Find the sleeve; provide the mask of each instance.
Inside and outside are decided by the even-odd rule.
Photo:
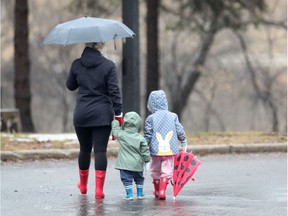
[[[144,137],[146,140],[148,144],[149,145],[150,145],[152,137],[153,130],[152,123],[152,118],[148,116],[145,122],[144,131]]]
[[[182,145],[182,148],[185,144],[187,145],[186,135],[184,129],[182,125],[179,121],[178,117],[176,114],[175,124],[177,136],[178,140],[181,141]]]
[[[117,120],[113,120],[111,124],[112,126],[112,135],[116,137],[117,139],[119,135],[120,135],[121,129],[119,125],[119,122]]]
[[[148,163],[149,162],[151,158],[148,144],[144,138],[143,139],[141,142],[140,147],[140,151],[142,156],[145,163]]]
[[[110,70],[107,81],[108,91],[110,97],[113,104],[113,107],[114,113],[116,116],[121,114],[122,112],[122,100],[120,92],[120,88],[119,88],[117,75],[116,68],[114,63],[111,64],[113,64]]]
[[[74,69],[73,64],[74,66],[75,62],[73,62],[69,73],[66,81],[66,85],[67,89],[70,89],[68,90],[73,91],[77,89],[78,87],[78,83],[75,75],[73,71],[73,67]]]

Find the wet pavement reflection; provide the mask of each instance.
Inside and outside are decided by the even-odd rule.
[[[78,206],[77,213],[78,216],[93,215],[116,215],[120,216],[125,215],[182,215],[188,210],[184,208],[191,208],[191,201],[188,200],[186,201],[181,200],[181,202],[169,200],[158,200],[151,196],[146,197],[146,199],[136,200],[138,199],[128,201],[122,200],[118,197],[110,198],[109,200],[105,199],[100,200],[96,200],[91,196],[83,195],[79,195],[77,201]],[[190,209],[189,213],[194,213]]]
[[[287,216],[287,158],[285,153],[274,153],[272,154],[225,155],[214,155],[201,157],[202,164],[194,176],[196,181],[187,183],[174,202],[172,195],[172,186],[168,184],[166,201],[154,199],[152,180],[149,173],[145,173],[144,191],[146,198],[139,201],[134,194],[134,200],[130,201],[123,200],[124,190],[119,175],[119,171],[114,169],[115,160],[109,160],[104,190],[106,199],[94,199],[94,176],[89,174],[88,193],[84,195],[79,194],[77,187],[78,176],[77,161],[43,161],[11,163],[4,163],[1,167],[1,216],[47,216],[75,216],[110,215],[117,216],[136,215],[179,216],[183,215],[196,216],[222,215],[241,216],[245,215],[258,216],[269,216],[273,215],[282,216]],[[136,193],[136,188],[133,184],[134,193]]]

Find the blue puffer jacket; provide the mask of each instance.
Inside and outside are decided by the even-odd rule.
[[[150,93],[148,101],[148,109],[152,114],[148,116],[145,122],[144,136],[147,141],[149,145],[150,153],[153,156],[169,156],[178,154],[179,150],[179,141],[181,141],[183,147],[187,144],[185,132],[183,127],[179,121],[177,114],[168,111],[168,104],[165,92],[162,90],[157,90]]]

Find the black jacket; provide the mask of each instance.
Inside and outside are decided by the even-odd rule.
[[[115,64],[101,55],[99,51],[95,49],[86,47],[83,52],[81,58],[75,60],[72,64],[66,83],[67,88],[72,91],[78,89],[77,100],[74,115],[73,122],[75,126],[85,127],[98,126],[110,126],[115,114],[116,115],[120,115],[122,111],[122,104]]]

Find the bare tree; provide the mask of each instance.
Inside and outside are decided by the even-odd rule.
[[[213,104],[215,97],[218,85],[218,83],[217,82],[213,82],[212,85],[209,90],[210,95],[208,96],[204,95],[203,92],[204,91],[201,91],[196,88],[195,88],[194,92],[195,91],[206,105],[205,109],[204,110],[204,115],[203,119],[204,125],[204,131],[209,131],[210,129],[210,124],[212,117],[216,117],[215,118],[219,126],[221,131],[225,131],[226,129],[225,123],[222,118],[219,112],[215,109],[214,110]]]
[[[238,0],[234,1],[226,0],[225,1],[195,0],[191,1],[185,0],[170,5],[162,3],[162,10],[173,15],[176,21],[173,23],[170,18],[167,26],[171,29],[181,31],[184,29],[189,29],[194,32],[198,33],[200,40],[199,47],[197,51],[197,57],[193,56],[193,63],[190,64],[190,68],[180,72],[181,75],[175,80],[176,90],[170,93],[172,100],[172,110],[178,114],[180,118],[188,102],[189,97],[202,73],[208,56],[216,35],[223,29],[245,29],[248,25],[258,23],[262,12],[266,9],[265,0],[253,1],[246,1]]]
[[[121,2],[120,2],[113,0],[96,0],[98,1],[92,0],[84,0],[86,1],[80,0],[74,0],[69,4],[68,8],[72,13],[77,14],[82,14],[82,15],[100,17],[104,15],[110,15],[114,13],[121,5]]]
[[[30,80],[30,71],[29,48],[29,41],[28,34],[29,36],[28,14],[29,14],[28,7],[28,0],[15,0],[15,32],[14,45],[15,55],[14,59],[15,75],[14,87],[15,91],[15,98],[16,106],[20,111],[20,115],[22,126],[23,132],[33,132],[35,131],[31,113],[31,103]]]
[[[249,57],[248,49],[244,38],[239,32],[235,32],[235,34],[239,40],[239,43],[241,47],[246,65],[248,73],[250,74],[250,80],[256,95],[256,100],[260,101],[268,108],[271,115],[272,123],[272,131],[275,132],[279,132],[279,115],[277,103],[273,95],[273,86],[276,85],[278,77],[284,72],[282,70],[271,73],[268,68],[262,68],[258,66],[257,69],[256,69],[251,60],[251,57]],[[262,76],[262,80],[261,78],[260,76]]]

